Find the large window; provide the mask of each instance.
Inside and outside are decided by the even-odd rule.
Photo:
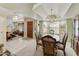
[[[63,34],[62,33],[66,31],[66,21],[65,20],[63,21],[58,21],[54,22],[50,21],[40,21],[40,23],[39,28],[40,26],[39,30],[42,36],[44,34],[45,35],[46,34],[50,34],[56,38],[59,39],[60,38],[61,39]]]
[[[42,28],[43,32],[41,33],[46,34],[48,34],[48,29],[49,31],[48,27],[49,23],[45,21],[43,21]]]
[[[55,34],[59,34],[59,22],[53,22],[47,21],[43,21],[42,24],[42,33],[45,34],[53,34],[51,35]]]
[[[59,22],[50,22],[49,25],[49,31],[53,32],[51,31],[55,32],[52,34],[59,34]]]
[[[42,35],[49,34],[53,36],[58,39],[59,39],[59,22],[55,22],[47,21],[42,21],[42,28],[39,28],[40,32],[41,30]]]

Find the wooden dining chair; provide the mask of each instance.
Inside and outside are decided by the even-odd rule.
[[[4,44],[0,44],[0,56],[4,55],[3,54],[4,48],[3,50]]]
[[[42,37],[41,41],[42,39],[43,49],[43,55],[46,56],[55,56],[56,54],[56,39],[48,35],[43,37]]]
[[[69,34],[65,34],[63,38],[63,42],[56,42],[56,46],[58,50],[62,50],[64,54],[64,57],[66,55],[65,50],[67,41],[68,35]]]
[[[42,43],[40,35],[37,33],[35,33],[36,41],[36,51],[38,47],[38,46],[42,46]]]
[[[56,43],[59,43],[64,44],[64,40],[65,40],[66,33],[64,33],[62,40],[57,41]]]

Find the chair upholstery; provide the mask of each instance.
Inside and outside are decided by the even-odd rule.
[[[64,54],[64,57],[66,55],[65,50],[67,41],[68,35],[69,34],[65,34],[63,38],[63,41],[61,42],[56,42],[56,46],[58,50],[62,50]]]
[[[57,41],[57,43],[59,43],[63,44],[65,39],[66,34],[65,32],[61,41]]]
[[[6,39],[7,41],[12,39],[12,38],[16,37],[13,33],[9,32],[6,32]]]
[[[43,48],[43,52],[44,56],[52,56],[56,55],[56,47],[55,49],[56,45],[56,39],[51,37],[51,36],[48,35],[43,37],[42,37],[41,41],[42,39]]]
[[[57,45],[58,49],[63,49],[64,45],[59,43]]]

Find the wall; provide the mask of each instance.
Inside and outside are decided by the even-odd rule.
[[[72,18],[68,18],[67,21],[67,28],[68,36],[68,40],[70,43],[72,38],[73,40],[73,19]]]
[[[7,22],[6,24],[6,18],[1,16],[0,17],[0,44],[3,43],[7,42],[6,41],[6,26]]]

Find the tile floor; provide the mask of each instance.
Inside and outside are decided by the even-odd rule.
[[[17,56],[43,56],[43,55],[42,47],[39,47],[36,52],[36,43],[35,39],[25,39],[21,37],[16,37],[14,38],[12,39],[14,40],[11,40],[5,43],[5,48],[9,50],[11,53],[16,55]],[[76,56],[76,54],[72,48],[70,47],[70,43],[67,43],[66,51],[66,55],[69,56]],[[62,51],[59,51],[58,49],[57,55],[59,56],[63,56],[63,55]]]

